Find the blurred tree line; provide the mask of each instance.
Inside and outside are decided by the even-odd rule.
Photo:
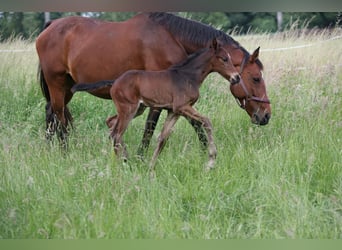
[[[289,12],[215,12],[176,12],[177,15],[209,24],[217,28],[229,33],[234,31],[243,34],[249,32],[257,33],[281,31],[295,27],[296,28],[330,28],[338,26],[341,27],[342,19],[342,12],[307,12],[301,13],[297,12],[293,13]],[[26,39],[33,39],[42,31],[45,22],[66,16],[78,15],[114,21],[121,21],[130,18],[137,13],[132,12],[0,12],[0,41],[13,37],[20,36]]]

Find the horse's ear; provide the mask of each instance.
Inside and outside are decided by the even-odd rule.
[[[253,53],[251,57],[250,58],[250,62],[252,63],[256,62],[254,61],[257,60],[259,55],[260,45]]]

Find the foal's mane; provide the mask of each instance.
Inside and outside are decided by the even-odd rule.
[[[160,12],[147,13],[150,20],[157,23],[167,29],[171,33],[175,36],[181,41],[185,41],[204,47],[208,44],[208,42],[217,37],[223,44],[227,44],[231,45],[236,48],[242,50],[242,51],[247,59],[250,55],[249,52],[236,41],[231,37],[224,32],[216,29],[208,25],[192,20],[184,18],[174,15],[170,13]],[[259,59],[257,59],[256,62],[262,70],[263,66]]]

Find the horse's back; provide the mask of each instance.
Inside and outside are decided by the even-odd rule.
[[[37,51],[43,68],[53,69],[57,71],[64,71],[70,74],[76,82],[91,82],[108,79],[114,79],[124,72],[130,69],[145,69],[156,70],[166,68],[170,65],[183,59],[186,55],[184,49],[177,43],[173,40],[172,36],[158,25],[149,20],[146,15],[141,14],[123,22],[113,22],[103,21],[82,17],[68,17],[55,20],[38,36],[36,43]]]
[[[116,40],[117,34],[120,33],[120,26],[113,22],[105,22],[89,18],[73,16],[62,18],[52,21],[50,25],[39,35],[36,41],[36,47],[41,63],[47,63],[47,64],[59,62],[65,68],[71,71],[73,66],[77,66],[79,60],[88,62],[97,61],[100,56],[103,62],[103,56],[105,56],[112,52],[109,45],[112,40]]]

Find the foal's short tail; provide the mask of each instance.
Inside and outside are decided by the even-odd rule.
[[[116,80],[103,80],[105,81],[101,81],[93,83],[82,83],[76,84],[71,88],[71,92],[74,93],[78,91],[89,91],[104,87],[109,86],[111,86],[114,82]]]

